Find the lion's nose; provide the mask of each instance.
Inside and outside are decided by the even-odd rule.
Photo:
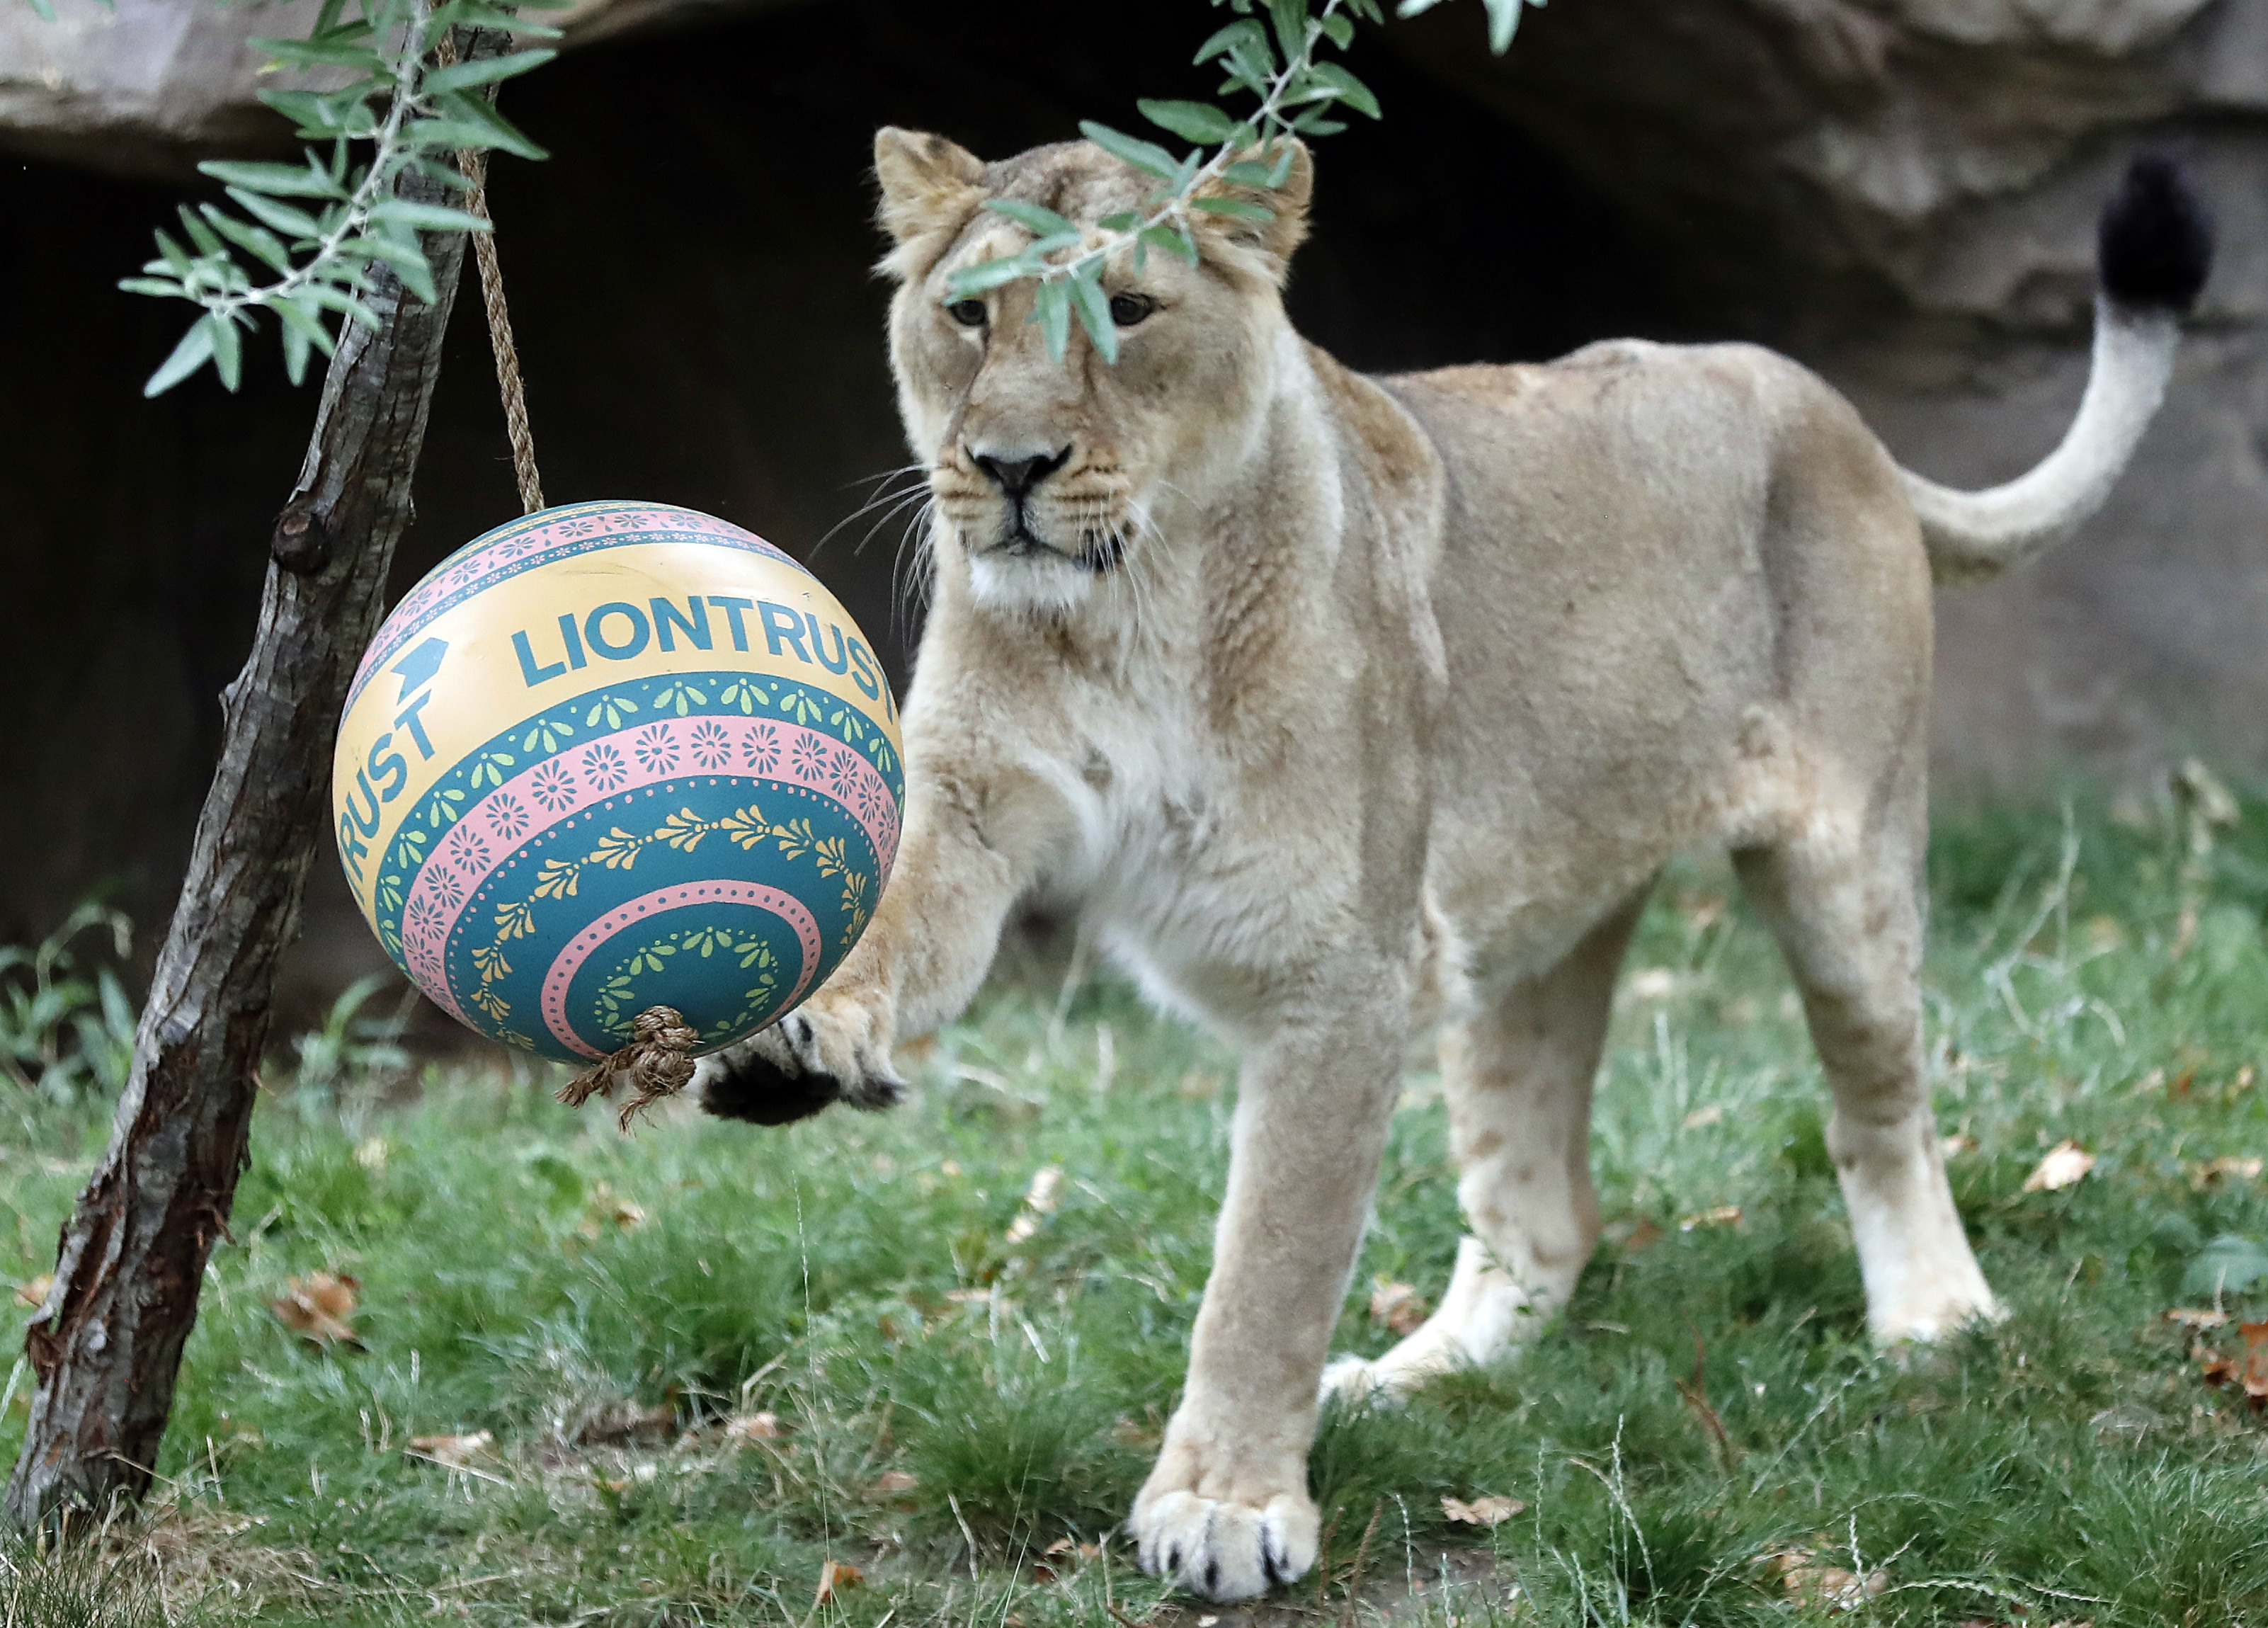
[[[1062,468],[1067,462],[1072,448],[1067,445],[1052,454],[1039,454],[1019,457],[1004,457],[969,451],[970,460],[1012,499],[1022,499],[1042,481]]]

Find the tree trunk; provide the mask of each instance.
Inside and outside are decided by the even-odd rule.
[[[223,755],[199,820],[191,862],[138,1027],[132,1072],[117,1111],[111,1144],[63,1232],[54,1284],[25,1341],[37,1379],[26,1444],[6,1492],[5,1516],[21,1530],[53,1522],[73,1506],[99,1512],[149,1487],[210,1252],[225,1226],[244,1168],[277,959],[296,937],[304,879],[328,824],[326,792],[335,731],[352,673],[379,621],[394,547],[411,514],[410,491],[460,267],[464,237],[446,232],[424,239],[440,299],[426,306],[379,267],[368,301],[382,320],[377,332],[344,322],[298,486],[276,523],[258,630],[247,667],[225,692]],[[413,171],[399,183],[401,196],[446,203],[443,188]]]

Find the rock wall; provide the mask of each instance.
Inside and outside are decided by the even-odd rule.
[[[1759,338],[1792,349],[1848,389],[1902,459],[1937,478],[1980,485],[2021,471],[2060,435],[2084,380],[2093,215],[2124,158],[2143,142],[2185,151],[2221,211],[2224,253],[2164,416],[2103,517],[2030,572],[1940,600],[1940,784],[2031,787],[2067,769],[2136,779],[2192,748],[2251,772],[2268,765],[2268,0],[1554,0],[1500,63],[1481,49],[1478,8],[1462,0],[1359,48],[1389,113],[1322,148],[1316,237],[1301,255],[1292,298],[1301,327],[1359,367],[1547,357],[1602,335]],[[697,30],[647,30],[727,9],[674,0],[590,0],[572,18],[585,48],[510,88],[512,112],[556,157],[497,169],[495,203],[548,485],[556,498],[648,495],[705,507],[809,553],[865,622],[901,663],[917,616],[892,580],[902,518],[853,513],[903,454],[890,399],[864,165],[875,123],[940,128],[987,154],[1066,135],[1082,115],[1132,124],[1134,96],[1210,93],[1187,57],[1207,7],[1155,8],[1132,30],[1116,10],[992,0],[981,27],[946,26],[918,0],[744,4]],[[44,927],[95,885],[161,920],[217,739],[217,693],[243,659],[271,518],[296,470],[313,393],[286,388],[267,348],[237,397],[204,378],[155,403],[137,393],[187,313],[117,294],[206,150],[268,137],[241,34],[288,29],[306,1],[221,10],[200,0],[61,0],[61,33],[0,0],[0,140],[31,156],[0,174],[0,564],[13,621],[0,680],[18,718],[0,809],[0,940]],[[482,333],[468,320],[453,333],[400,584],[513,508]],[[298,983],[312,999],[375,955],[322,866]]]
[[[1010,153],[1099,115],[1131,124],[1136,95],[1204,93],[1183,28],[1128,40],[1103,13],[1067,12],[1049,0],[995,0],[989,29],[939,31],[921,0],[783,8],[696,33],[645,33],[576,53],[509,87],[512,114],[555,154],[547,164],[497,163],[491,180],[501,252],[548,493],[556,500],[645,496],[692,505],[747,526],[814,562],[902,674],[919,602],[895,577],[909,512],[863,508],[906,459],[887,376],[867,164],[878,122],[949,129],[983,154]],[[291,389],[265,338],[236,396],[206,374],[153,402],[138,387],[188,320],[187,307],[118,294],[184,188],[36,161],[0,170],[0,572],[9,636],[0,639],[0,696],[17,720],[0,777],[0,943],[48,926],[92,887],[108,885],[153,932],[165,916],[218,739],[217,692],[240,666],[258,600],[269,527],[298,468],[315,388]],[[1360,367],[1553,355],[1603,332],[1682,333],[1679,251],[1637,231],[1517,129],[1412,67],[1381,56],[1373,77],[1406,116],[1337,136],[1292,298],[1302,327]],[[461,300],[445,360],[396,591],[460,542],[517,511],[478,305]],[[303,1008],[377,961],[328,860],[318,865],[294,983]],[[1595,246],[1583,259],[1528,254],[1538,229]],[[1484,188],[1505,204],[1485,212],[1459,207]],[[1422,229],[1432,252],[1413,259],[1405,246]]]
[[[1472,49],[1472,23],[1447,7],[1388,38],[1417,61],[1543,140],[1606,196],[1707,265],[1727,328],[1789,347],[1849,391],[1903,460],[1940,481],[1982,486],[2020,472],[2058,439],[2085,381],[2095,216],[2128,156],[2148,144],[2187,158],[2221,219],[2221,252],[2166,409],[2107,510],[2077,538],[2024,574],[1940,598],[1940,782],[2022,787],[2069,770],[2134,781],[2193,748],[2258,773],[2268,756],[2268,0],[1569,0],[1530,18],[1511,58],[1495,62]]]
[[[183,178],[194,173],[194,161],[217,151],[250,152],[288,148],[290,130],[256,99],[260,88],[317,83],[296,72],[268,73],[265,55],[247,43],[251,38],[305,36],[320,0],[257,0],[225,5],[209,0],[55,0],[55,18],[45,20],[25,3],[0,6],[0,146],[123,176]],[[576,0],[539,18],[563,30],[567,48],[633,29],[695,24],[706,18],[758,9],[782,0]]]

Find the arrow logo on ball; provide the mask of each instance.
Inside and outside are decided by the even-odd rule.
[[[448,648],[446,640],[431,637],[388,670],[401,676],[402,682],[398,699],[405,698],[412,692],[431,681],[438,671]]]

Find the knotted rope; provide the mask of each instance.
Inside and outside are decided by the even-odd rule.
[[[674,1008],[658,1005],[638,1013],[633,1020],[631,1041],[614,1053],[591,1066],[559,1090],[556,1099],[571,1108],[579,1108],[594,1094],[611,1098],[618,1076],[628,1074],[632,1090],[619,1113],[619,1127],[627,1133],[637,1115],[657,1101],[682,1090],[694,1076],[696,1065],[691,1052],[700,1037]]]
[[[522,377],[506,300],[487,194],[485,154],[471,150],[458,151],[459,167],[469,184],[463,207],[490,229],[472,233],[500,395],[523,512],[532,515],[545,507]],[[595,1094],[611,1097],[619,1076],[628,1075],[632,1093],[619,1112],[619,1127],[627,1133],[637,1115],[655,1101],[682,1090],[693,1079],[699,1035],[672,1006],[654,1006],[634,1017],[630,1042],[580,1074],[556,1093],[559,1101],[577,1109]],[[453,29],[444,33],[436,55],[444,67],[458,61]]]

